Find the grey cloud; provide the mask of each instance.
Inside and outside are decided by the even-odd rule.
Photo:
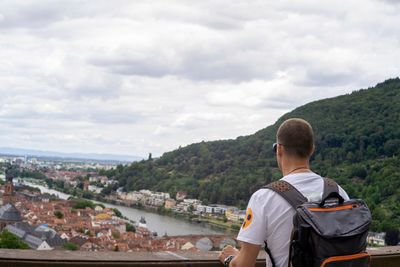
[[[11,128],[16,128],[25,129],[29,126],[26,120],[16,120],[15,118],[9,117],[11,118],[6,118],[0,117],[0,124],[2,128],[7,128],[8,130]],[[8,131],[1,131],[1,134],[4,135],[10,135],[10,132]]]
[[[260,107],[271,109],[283,110],[287,110],[292,108],[296,106],[299,102],[297,97],[287,98],[289,97],[285,97],[273,96],[275,97],[271,97],[268,99],[263,101],[259,106]]]
[[[384,2],[391,4],[399,5],[400,3],[400,1],[398,0],[378,0]]]
[[[41,77],[48,87],[53,88],[62,88],[61,93],[67,100],[72,99],[75,101],[85,99],[101,99],[105,101],[118,98],[121,96],[122,79],[113,74],[103,72],[85,67],[85,62],[79,58],[72,58],[68,57],[68,58],[60,62],[60,69],[49,75],[43,76]]]
[[[31,106],[27,104],[23,105],[19,108],[8,108],[0,113],[0,121],[3,125],[7,125],[19,128],[23,128],[34,125],[39,121],[47,121],[50,123],[46,126],[51,128],[51,124],[55,122],[56,124],[76,121],[81,122],[85,122],[93,124],[109,125],[116,124],[122,124],[131,125],[140,121],[144,121],[146,117],[145,115],[126,108],[103,106],[105,104],[101,102],[98,106],[95,104],[76,103],[73,99],[67,103],[59,103],[59,108],[56,112],[52,111],[40,110],[40,105],[47,105],[45,100],[42,104],[36,103]]]
[[[87,116],[89,121],[94,123],[107,124],[123,124],[128,125],[135,124],[144,120],[145,116],[136,113],[119,111],[115,111],[97,110],[96,112],[92,112]]]
[[[311,69],[306,71],[306,75],[303,79],[299,80],[297,84],[301,86],[317,87],[332,86],[341,86],[346,85],[352,82],[354,82],[354,78],[357,72],[350,72],[346,73],[341,71],[325,69]]]
[[[109,9],[109,1],[98,0],[94,5],[93,2],[84,2],[77,0],[61,0],[55,1],[47,0],[35,1],[13,0],[6,0],[0,2],[0,28],[33,28],[31,29],[43,28],[60,21],[84,17],[92,17],[97,16],[102,13],[108,15],[112,15],[114,10],[120,10],[123,4],[128,4],[129,2],[122,0],[118,1],[120,5],[113,6],[113,9]]]
[[[42,27],[60,19],[63,19],[56,13],[54,13],[54,9],[49,7],[41,9],[34,8],[36,9],[20,10],[6,10],[2,9],[0,19],[0,28],[33,28]]]
[[[91,59],[89,63],[109,70],[110,72],[125,75],[135,75],[153,77],[162,77],[170,75],[195,80],[213,80],[238,81],[249,80],[258,78],[263,79],[267,79],[271,77],[273,73],[271,66],[259,62],[256,51],[240,51],[239,53],[232,47],[227,47],[222,46],[214,48],[215,50],[202,49],[200,46],[181,53],[181,58],[165,58],[154,56],[142,58],[130,58],[127,54],[125,59],[122,55],[116,55],[114,59],[110,58],[103,58]],[[236,55],[230,53],[236,53]]]
[[[203,51],[191,54],[183,60],[182,64],[180,67],[180,73],[185,77],[197,80],[216,80],[239,81],[255,79],[257,78],[266,79],[270,78],[273,73],[271,73],[271,69],[264,65],[259,66],[255,60],[252,65],[248,63],[254,59],[251,57],[246,58],[246,53],[230,54],[229,52],[235,53],[231,46],[224,51],[223,47],[220,47],[217,52],[208,53],[207,51]]]
[[[275,11],[276,7],[271,3],[266,4],[264,1],[239,1],[235,2],[229,1],[201,1],[191,4],[189,9],[184,12],[164,12],[159,15],[166,18],[169,20],[179,20],[186,23],[191,23],[217,30],[240,30],[244,28],[245,23],[254,22],[260,20],[272,20],[285,18],[283,14]]]
[[[83,83],[78,85],[71,88],[67,89],[69,93],[73,98],[77,99],[88,98],[92,99],[97,98],[108,100],[120,97],[120,82],[107,81],[99,84]]]
[[[161,77],[174,74],[175,72],[172,66],[168,66],[168,62],[163,62],[156,58],[147,57],[142,59],[130,59],[126,58],[118,59],[119,58],[113,59],[108,58],[102,59],[103,58],[89,60],[89,63],[99,67],[104,67],[110,69],[114,73],[125,75],[134,75],[154,77]]]
[[[222,14],[215,8],[211,10],[204,10],[204,12],[199,12],[195,10],[190,10],[193,12],[183,12],[179,13],[175,12],[164,12],[158,15],[159,17],[168,21],[175,21],[179,23],[183,23],[192,24],[200,26],[221,31],[228,30],[237,30],[242,28],[243,26],[242,20],[232,16],[226,14]]]
[[[54,1],[46,1],[34,2],[30,3],[27,1],[2,1],[0,5],[0,12],[1,16],[0,23],[0,28],[38,28],[43,27],[60,20],[64,19],[67,15],[68,8],[64,7],[62,2]]]

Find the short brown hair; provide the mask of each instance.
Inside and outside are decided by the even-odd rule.
[[[281,124],[277,132],[277,142],[283,145],[285,150],[289,155],[304,159],[310,157],[313,151],[314,147],[314,135],[313,130],[311,126],[308,122],[303,119],[297,118],[293,118],[285,121]]]

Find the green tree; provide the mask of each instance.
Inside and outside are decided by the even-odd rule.
[[[126,226],[126,231],[129,232],[134,232],[135,234],[136,230],[135,226],[129,223],[127,223]]]
[[[0,234],[0,248],[15,249],[29,249],[29,246],[25,243],[18,237],[6,230],[3,230]]]
[[[398,229],[390,229],[386,231],[385,237],[385,241],[386,245],[391,246],[397,246],[400,241],[400,234]]]
[[[352,169],[352,173],[351,174],[353,177],[357,177],[363,179],[365,179],[368,173],[367,174],[367,169],[363,166],[354,166]]]
[[[236,224],[233,224],[229,227],[232,227],[230,228],[236,231],[240,230],[241,226]]]
[[[112,235],[114,239],[119,239],[120,237],[120,232],[116,230],[112,232]]]
[[[58,219],[62,219],[64,216],[64,215],[61,211],[57,210],[54,212],[54,214]]]
[[[76,244],[69,242],[68,242],[64,244],[63,247],[64,248],[68,250],[74,251],[78,250],[78,246]]]
[[[121,212],[116,208],[112,208],[113,211],[115,215],[116,216],[120,218],[124,217],[123,216]]]
[[[85,209],[86,207],[90,207],[88,208],[94,209],[95,205],[92,201],[82,199],[78,199],[73,201],[75,202],[72,207],[72,208],[77,209]]]

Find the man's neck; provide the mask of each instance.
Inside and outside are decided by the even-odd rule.
[[[282,167],[282,172],[283,176],[290,174],[298,173],[311,172],[309,162],[308,160],[303,160],[305,161],[297,161],[285,162]]]

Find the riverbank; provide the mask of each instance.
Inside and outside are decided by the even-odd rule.
[[[116,200],[112,200],[99,196],[101,195],[96,195],[96,199],[89,199],[87,200],[97,201],[101,203],[106,203],[111,204],[117,206],[121,206],[134,209],[141,210],[159,215],[168,216],[176,219],[183,220],[191,223],[198,222],[203,224],[207,224],[211,226],[216,227],[231,234],[237,234],[240,229],[240,224],[235,223],[221,220],[209,217],[200,216],[187,213],[177,213],[167,209],[163,207],[152,207],[134,204],[130,205],[122,201]],[[80,197],[78,196],[72,195],[75,197]]]
[[[223,228],[231,230],[233,232],[238,233],[241,227],[241,225],[233,222],[227,221],[223,221],[215,219],[209,218],[202,218],[202,221],[213,225],[216,226],[223,227]]]
[[[177,213],[167,209],[163,207],[158,208],[154,207],[147,207],[140,205],[128,205],[122,201],[109,200],[104,198],[98,198],[102,200],[95,200],[104,203],[113,204],[111,205],[122,206],[142,210],[160,215],[167,216],[187,221],[192,223],[194,222],[208,224],[221,229],[229,232],[232,234],[237,234],[240,229],[241,225],[233,222],[220,220],[218,219],[190,214],[184,213]]]
[[[208,221],[201,221],[202,218],[192,215],[175,213],[170,210],[153,208],[148,208],[136,205],[128,205],[121,201],[113,201],[101,198],[98,194],[96,198],[86,199],[106,206],[111,208],[115,208],[121,211],[122,215],[130,220],[137,221],[143,216],[147,221],[148,228],[162,235],[168,234],[169,236],[184,235],[201,235],[226,234],[235,236],[237,232],[228,226],[221,225],[217,223],[212,223]],[[60,189],[53,186],[51,190],[48,187],[36,184],[32,184],[28,186],[33,186],[40,189],[42,193],[47,193],[62,196],[62,199],[68,199],[71,197],[82,198],[80,195],[72,195],[70,191]]]

